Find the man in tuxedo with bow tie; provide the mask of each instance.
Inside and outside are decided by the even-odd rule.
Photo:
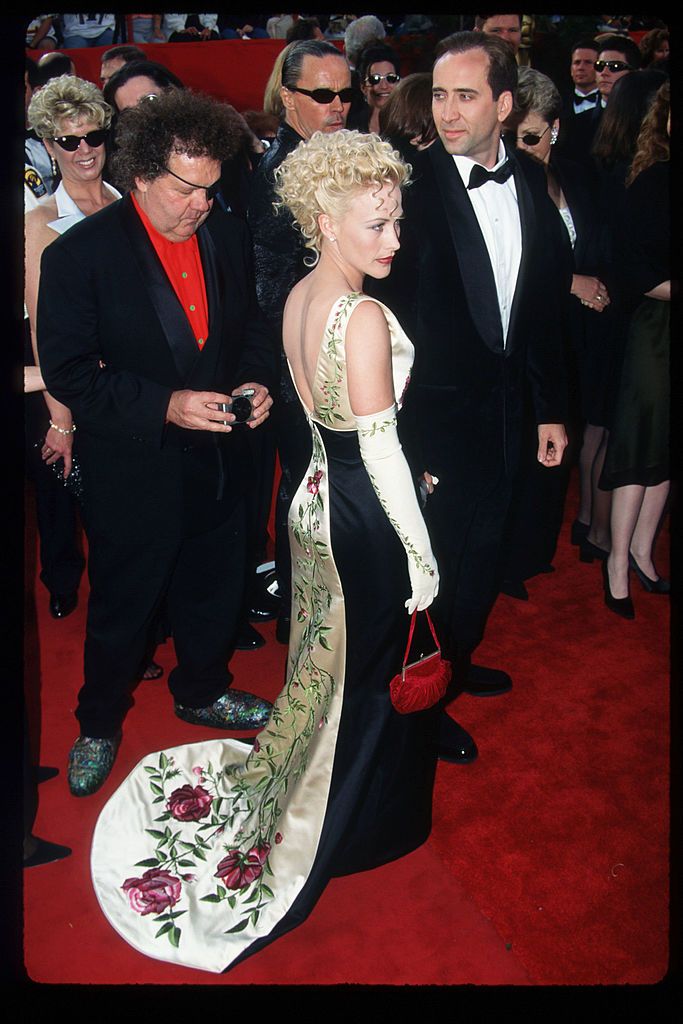
[[[600,98],[597,81],[595,66],[599,51],[599,44],[592,39],[580,40],[574,44],[571,51],[570,68],[570,74],[573,85],[572,93],[565,98],[566,107],[565,116],[571,117],[585,111],[594,109]]]
[[[232,689],[228,666],[243,597],[245,532],[243,494],[251,479],[247,432],[263,424],[272,403],[268,390],[275,371],[272,340],[259,311],[254,287],[249,236],[243,223],[214,204],[223,162],[236,156],[241,144],[226,106],[184,89],[171,91],[124,113],[117,132],[116,173],[127,193],[124,198],[80,222],[46,248],[42,263],[37,325],[41,369],[50,392],[71,408],[77,430],[74,449],[82,470],[84,523],[88,540],[90,591],[85,641],[84,676],[76,713],[82,731],[70,754],[68,780],[74,796],[90,795],[102,785],[113,766],[133,683],[139,678],[159,606],[164,601],[178,662],[168,678],[177,716],[194,724],[225,729],[255,729],[266,723],[271,705],[254,695]],[[250,389],[254,412],[239,424],[231,396]]]
[[[441,589],[432,611],[441,641],[454,669],[454,691],[484,697],[506,693],[513,684],[505,671],[472,664],[471,655],[483,637],[486,621],[497,594],[500,544],[520,452],[524,390],[531,387],[538,426],[538,460],[549,469],[560,463],[567,440],[564,425],[566,406],[559,314],[560,273],[555,264],[560,217],[549,198],[544,170],[523,154],[507,153],[500,132],[512,108],[518,71],[511,48],[503,41],[483,33],[459,32],[440,42],[433,70],[433,114],[439,138],[415,160],[415,181],[406,191],[400,249],[385,288],[372,288],[396,313],[415,345],[415,360],[401,435],[416,475],[424,476],[428,491],[425,513],[441,575]],[[441,717],[440,756],[464,764],[478,755],[474,740],[444,711]]]

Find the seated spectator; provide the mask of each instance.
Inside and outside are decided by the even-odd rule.
[[[218,14],[218,29],[221,39],[245,39],[268,38],[268,33],[264,25],[264,17],[259,14],[240,14],[232,15]]]
[[[25,45],[28,48],[48,52],[55,50],[58,44],[54,22],[54,15],[49,15],[42,14],[33,16],[26,28]]]
[[[60,14],[64,49],[83,48],[112,45],[116,26],[116,13],[110,13],[100,14],[83,13],[79,14]]]
[[[163,14],[133,14],[129,16],[131,21],[134,43],[161,43],[166,42],[166,37],[161,26],[162,24]]]
[[[361,90],[365,98],[366,106],[356,116],[349,115],[348,128],[379,133],[379,112],[388,100],[393,90],[400,80],[400,60],[394,50],[384,44],[370,45],[362,52],[358,69]]]
[[[127,63],[147,59],[145,52],[137,46],[126,44],[116,46],[102,53],[101,62],[100,78],[102,89],[113,74]]]
[[[271,38],[286,39],[287,32],[292,26],[295,20],[292,14],[276,14],[269,18],[266,25],[267,34]]]
[[[162,30],[167,34],[167,42],[196,42],[220,39],[217,29],[218,13],[186,14],[163,14]]]

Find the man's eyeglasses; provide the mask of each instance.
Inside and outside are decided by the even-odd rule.
[[[550,128],[550,124],[540,135],[534,133],[528,132],[517,139],[525,145],[528,146],[534,146],[538,144]]]
[[[192,189],[203,189],[206,193],[206,200],[209,201],[213,200],[220,190],[221,180],[220,178],[210,186],[204,186],[189,182],[172,171],[168,168],[164,166],[165,171]]]
[[[298,92],[308,96],[313,99],[316,103],[323,105],[331,104],[338,96],[342,104],[346,104],[352,101],[354,94],[353,88],[349,87],[336,91],[330,89],[322,88],[311,90],[299,87],[291,86],[285,87],[291,92]]]
[[[103,144],[108,133],[106,129],[98,129],[90,132],[82,136],[70,135],[66,135],[58,137],[54,137],[52,141],[58,145],[64,150],[70,152],[75,152],[79,147],[81,141],[85,141],[88,146],[92,148],[97,148]]]
[[[396,73],[389,73],[385,75],[373,73],[374,74],[368,74],[366,80],[368,84],[375,86],[379,85],[382,80],[386,80],[389,84],[396,85],[400,80],[400,75]]]
[[[606,69],[613,73],[630,70],[635,70],[632,66],[624,62],[616,60],[597,60],[593,66],[597,72],[602,72]]]

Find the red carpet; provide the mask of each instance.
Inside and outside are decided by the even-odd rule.
[[[83,583],[78,610],[63,622],[50,619],[47,593],[40,583],[27,590],[27,684],[30,710],[42,709],[40,763],[60,767],[60,776],[42,785],[35,834],[73,848],[70,858],[24,872],[25,962],[28,977],[39,984],[104,984],[205,985],[654,986],[668,971],[669,771],[669,603],[633,585],[636,621],[624,622],[604,608],[598,564],[580,564],[568,538],[568,524],[575,514],[572,489],[555,562],[556,572],[530,580],[528,603],[499,597],[477,661],[507,668],[515,679],[512,693],[490,700],[460,696],[450,710],[477,739],[480,757],[472,766],[438,765],[432,837],[423,848],[403,860],[368,873],[333,881],[305,924],[225,975],[215,976],[147,959],[128,947],[109,926],[95,901],[88,870],[90,836],[102,804],[145,752],[199,738],[200,730],[175,719],[164,679],[139,685],[114,770],[102,792],[80,801],[69,796],[65,778],[66,757],[77,731],[73,710],[80,681],[87,586]],[[235,655],[235,684],[272,698],[280,685],[286,655],[270,623],[261,628],[269,643],[260,651]],[[665,526],[658,544],[657,565],[668,572],[669,536]],[[171,644],[158,649],[157,659],[168,671],[174,663]],[[29,529],[29,554],[34,558],[35,538]]]

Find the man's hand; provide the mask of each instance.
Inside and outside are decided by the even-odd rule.
[[[224,412],[218,408],[219,404],[231,403],[231,396],[225,394],[213,392],[200,392],[189,390],[180,390],[172,393],[165,420],[186,429],[203,430],[218,432],[230,432],[235,418],[233,414]]]
[[[232,392],[234,396],[239,395],[244,389],[253,389],[255,393],[252,397],[252,418],[247,423],[250,428],[254,429],[262,424],[268,418],[270,409],[273,403],[273,400],[266,387],[258,383],[252,382],[244,384]]]
[[[564,424],[538,424],[538,431],[539,445],[537,455],[538,461],[546,467],[559,466],[562,460],[563,454],[568,442]]]

